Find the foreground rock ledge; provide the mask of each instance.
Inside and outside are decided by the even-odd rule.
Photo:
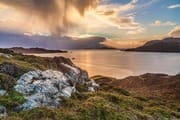
[[[68,75],[70,74],[65,74],[61,72],[52,70],[41,71],[39,70],[35,71],[31,71],[21,76],[21,78],[17,81],[17,85],[14,87],[16,91],[20,93],[24,96],[27,101],[16,109],[27,110],[38,107],[45,107],[43,106],[50,107],[59,107],[61,103],[61,97],[72,97],[70,96],[74,93],[80,92],[78,90],[78,85],[81,85],[86,89],[90,91],[95,91],[96,89],[99,85],[97,84],[92,80],[87,79],[88,77],[89,76],[84,76],[80,78],[79,78],[78,74],[80,74],[80,70],[77,68],[65,64],[63,65],[71,69],[71,74],[74,74],[70,76]]]

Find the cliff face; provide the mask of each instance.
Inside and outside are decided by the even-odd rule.
[[[166,38],[162,40],[155,40],[147,42],[146,44],[140,47],[131,49],[127,49],[126,51],[135,51],[150,52],[180,52],[180,38]]]

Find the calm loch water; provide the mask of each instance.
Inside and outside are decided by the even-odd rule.
[[[180,73],[180,53],[156,53],[136,52],[124,52],[117,50],[76,50],[74,51],[69,51],[69,53],[65,53],[47,54],[35,54],[35,55],[43,57],[47,57],[62,56],[67,57],[72,59],[72,60],[75,64],[83,69],[87,70],[90,76],[97,75],[112,76],[110,77],[122,78],[133,75],[138,75],[146,73],[166,73],[172,75],[179,73]]]

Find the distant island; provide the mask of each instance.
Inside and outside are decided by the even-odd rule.
[[[133,51],[148,52],[180,52],[180,38],[175,38],[169,37],[171,38],[165,38],[161,40],[153,40],[146,43],[142,46],[135,48],[129,49],[124,50],[126,51]]]
[[[16,47],[12,47],[14,48],[10,48],[8,49],[16,53],[27,53],[25,54],[30,53],[67,53],[67,51],[57,50],[52,50],[41,48],[30,48]]]

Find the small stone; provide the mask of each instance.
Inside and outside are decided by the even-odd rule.
[[[0,105],[0,117],[6,117],[7,115],[7,111],[6,107]]]
[[[75,92],[75,88],[73,87],[67,87],[62,90],[63,96],[70,98],[73,92],[74,93]]]
[[[6,90],[0,90],[0,96],[4,96],[7,92]]]
[[[64,63],[61,63],[61,64],[70,69],[71,69],[71,71],[77,74],[81,73],[80,72],[77,68],[74,67]]]
[[[95,92],[95,89],[92,87],[88,87],[88,91],[93,92]]]
[[[98,85],[94,80],[91,80],[93,88],[94,87],[99,87],[99,83]]]

